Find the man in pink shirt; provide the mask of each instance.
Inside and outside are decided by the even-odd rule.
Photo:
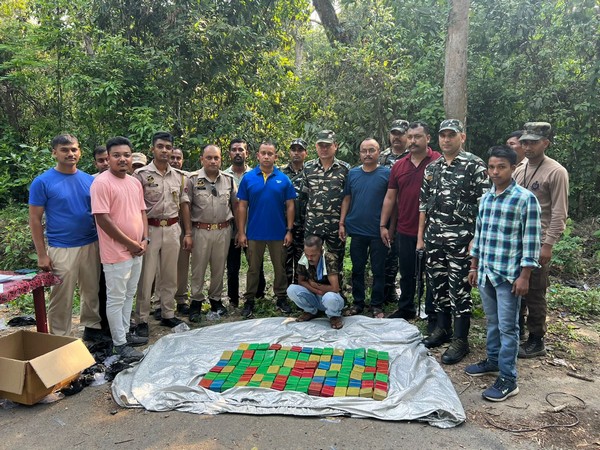
[[[415,307],[414,301],[416,290],[417,277],[415,260],[419,218],[419,198],[425,167],[433,161],[437,160],[441,155],[429,147],[430,133],[428,125],[422,121],[416,121],[407,125],[406,138],[408,154],[393,165],[386,195],[382,208],[380,228],[381,238],[386,246],[396,245],[399,259],[400,282],[401,292],[398,302],[398,309],[388,317],[408,320],[414,319],[419,313]],[[432,332],[435,326],[435,312],[431,290],[427,288],[426,307],[426,312],[428,316],[428,333]],[[397,216],[397,221],[388,225],[389,220]]]
[[[113,342],[113,353],[129,361],[140,360],[144,355],[132,347],[147,344],[149,338],[128,334],[133,301],[141,271],[142,255],[146,252],[148,228],[143,190],[140,182],[128,174],[131,169],[132,159],[131,142],[125,137],[116,137],[109,140],[106,145],[109,159],[109,169],[96,177],[91,187],[91,197],[92,211],[97,222],[100,248],[100,256],[106,278],[107,292],[107,315]]]

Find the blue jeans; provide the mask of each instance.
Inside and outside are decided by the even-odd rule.
[[[494,287],[486,276],[485,285],[479,286],[483,307],[487,321],[487,341],[486,345],[487,357],[490,362],[497,362],[501,376],[514,381],[517,377],[516,363],[519,343],[519,316],[521,297],[516,296],[511,292],[512,284],[506,281]]]
[[[350,253],[352,264],[352,293],[355,305],[365,308],[365,268],[367,263],[367,259],[370,258],[371,268],[373,275],[373,284],[371,294],[371,307],[382,307],[384,302],[385,272],[385,265],[388,249],[383,243],[380,237],[354,236],[351,237],[350,249]]]
[[[328,317],[339,317],[344,306],[344,301],[339,293],[329,292],[326,293],[322,296],[316,295],[301,285],[292,284],[287,289],[287,295],[299,308],[308,313],[315,314],[320,310],[325,312]]]

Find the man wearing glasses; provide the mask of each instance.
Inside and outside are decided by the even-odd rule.
[[[221,316],[226,314],[227,310],[223,305],[221,299],[223,288],[223,279],[231,235],[230,219],[234,219],[237,206],[237,187],[233,176],[221,172],[221,149],[214,145],[209,145],[204,148],[200,160],[203,167],[198,171],[193,173],[188,181],[187,189],[190,194],[191,202],[191,215],[194,245],[191,257],[191,269],[192,267],[190,318],[190,322],[200,322],[201,316],[201,305],[205,298],[203,290],[206,270],[209,264],[211,275],[208,296],[212,311]]]
[[[390,172],[390,168],[379,166],[378,161],[380,150],[378,142],[374,139],[366,139],[360,145],[360,158],[362,165],[349,171],[344,190],[344,197],[341,208],[341,215],[339,225],[339,237],[344,242],[347,236],[351,236],[350,253],[352,264],[352,291],[354,304],[346,310],[345,315],[353,315],[362,313],[365,307],[365,269],[368,257],[370,257],[373,280],[370,304],[373,316],[377,318],[383,318],[384,289],[385,281],[385,264],[388,248],[380,238],[379,226],[382,206],[386,193]]]

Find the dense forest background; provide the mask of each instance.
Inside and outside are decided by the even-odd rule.
[[[334,128],[340,141],[340,158],[356,163],[358,143],[371,134],[387,146],[387,130],[392,119],[425,120],[435,128],[444,117],[443,97],[445,44],[450,3],[444,0],[341,0],[337,2],[296,0],[3,0],[0,7],[0,207],[27,200],[27,187],[33,178],[52,164],[48,141],[61,131],[77,135],[85,154],[80,168],[91,170],[93,148],[115,134],[129,136],[138,151],[147,152],[153,131],[170,129],[187,155],[186,167],[195,169],[200,147],[210,142],[226,146],[229,140],[241,135],[254,144],[267,136],[279,142],[282,158],[289,140],[299,135],[312,144],[318,129]],[[599,115],[600,111],[600,6],[596,0],[471,0],[469,11],[467,149],[481,155],[527,121],[550,121],[557,135],[549,153],[567,168],[571,177],[571,216],[582,219],[600,213]],[[326,23],[313,11],[318,4],[335,6],[336,24]]]

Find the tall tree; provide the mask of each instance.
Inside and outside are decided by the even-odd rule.
[[[444,109],[447,118],[455,118],[466,122],[467,112],[467,54],[469,19],[469,0],[448,0],[449,4],[449,10],[445,54],[444,99]]]
[[[350,36],[346,29],[342,25],[339,20],[332,0],[313,0],[313,4],[318,14],[325,31],[327,37],[331,45],[334,46],[338,43],[342,43],[347,44],[351,42]]]

